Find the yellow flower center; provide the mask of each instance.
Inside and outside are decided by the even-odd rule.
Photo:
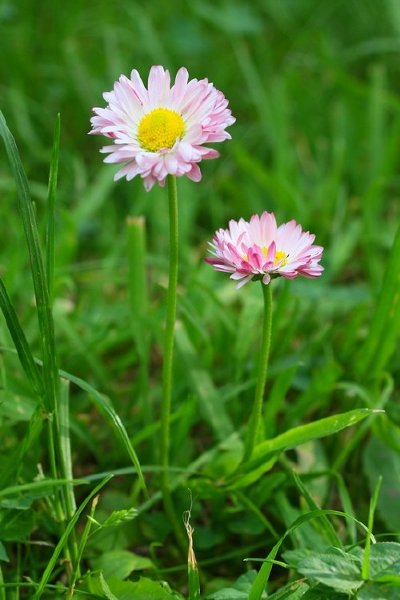
[[[282,264],[279,266],[284,266],[287,264],[288,260],[288,255],[283,251],[281,250],[277,250],[279,251],[276,251],[273,263],[275,265],[281,262],[282,260]],[[269,247],[264,245],[261,249],[262,252],[265,258],[268,256],[268,251]],[[242,259],[247,262],[249,261],[249,258],[247,253],[242,254]]]
[[[143,148],[151,152],[156,152],[160,150],[172,148],[178,138],[182,137],[185,131],[185,123],[181,115],[177,112],[173,110],[165,108],[156,108],[142,118],[139,124],[137,133],[140,144]]]
[[[288,260],[288,255],[284,252],[280,250],[278,250],[275,255],[274,260],[274,264],[276,264],[282,261],[283,261],[281,266],[285,266],[287,264]]]
[[[277,250],[275,254],[274,261],[273,260],[274,264],[275,265],[283,261],[281,265],[281,266],[285,266],[287,264],[288,260],[288,256],[285,252],[281,250]],[[262,252],[265,257],[267,257],[269,247],[265,246],[262,247]]]

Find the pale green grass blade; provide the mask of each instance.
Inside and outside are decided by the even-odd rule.
[[[52,155],[50,167],[48,188],[47,209],[48,213],[47,218],[46,245],[46,269],[50,306],[53,302],[54,278],[55,256],[55,205],[57,184],[60,143],[60,114],[58,114],[55,127]]]
[[[92,400],[103,415],[106,416],[109,421],[112,425],[117,435],[132,461],[144,492],[148,497],[148,493],[139,460],[130,440],[126,430],[119,416],[111,404],[109,399],[107,399],[88,383],[83,380],[68,373],[62,370],[59,371],[61,376],[75,384],[83,390],[87,392]]]
[[[80,516],[90,501],[110,480],[113,477],[110,475],[100,482],[86,498],[79,507],[65,529],[50,559],[35,593],[32,600],[38,600],[41,598],[47,584],[55,567],[59,557],[64,547],[67,543],[68,539],[74,528]]]
[[[79,544],[76,563],[71,579],[70,596],[73,597],[75,585],[80,573],[80,564],[82,560],[84,550],[86,546],[92,525],[93,525],[94,517],[99,498],[98,496],[95,496],[91,504],[90,510]]]
[[[344,481],[343,477],[338,473],[333,473],[337,481],[339,495],[344,512],[350,515],[353,519],[347,519],[347,530],[349,538],[351,544],[356,544],[356,527],[354,521],[355,514],[349,492]]]
[[[368,518],[368,526],[369,534],[366,538],[365,547],[362,566],[362,570],[361,575],[364,580],[369,580],[370,566],[371,538],[373,531],[374,517],[379,496],[379,494],[382,482],[382,476],[380,476],[377,481],[370,503]]]
[[[360,377],[372,378],[384,370],[387,362],[395,349],[400,331],[400,225],[394,240],[385,271],[381,288],[367,338],[357,357],[356,370]]]
[[[21,365],[35,392],[39,402],[43,403],[43,384],[41,375],[31,352],[29,344],[22,329],[16,312],[1,278],[0,279],[0,307],[2,311],[15,346]]]
[[[69,413],[69,380],[61,379],[59,401],[59,443],[63,473],[63,477],[67,480],[73,481],[71,449],[70,438]],[[74,486],[71,484],[67,484],[65,491],[65,499],[68,517],[71,518],[76,510],[76,505],[74,491]]]
[[[139,367],[139,384],[141,404],[146,423],[151,423],[155,421],[151,395],[149,394],[150,386],[149,366],[150,358],[149,353],[150,349],[149,304],[146,263],[147,246],[146,237],[146,222],[143,216],[135,217],[127,217],[128,251],[129,277],[129,297],[131,326],[136,349],[140,360]]]
[[[142,360],[148,360],[145,354],[147,344],[146,341],[148,330],[147,322],[149,301],[148,303],[146,264],[146,227],[144,217],[128,217],[127,222],[128,244],[129,276],[129,297],[132,325],[137,348]]]
[[[47,409],[53,412],[56,408],[58,379],[54,335],[54,327],[51,312],[46,275],[44,267],[34,209],[31,199],[27,180],[14,139],[7,126],[3,115],[0,110],[0,134],[3,138],[13,175],[16,183],[19,208],[22,219],[30,257],[32,276],[36,300],[37,312],[40,331],[43,356],[43,376]]]

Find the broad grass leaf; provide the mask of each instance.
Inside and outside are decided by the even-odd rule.
[[[331,416],[303,425],[293,428],[271,439],[258,444],[255,448],[252,457],[248,463],[242,467],[248,469],[259,464],[269,458],[272,454],[293,448],[311,440],[326,437],[354,425],[365,418],[381,411],[362,408]]]
[[[90,592],[110,600],[182,600],[182,596],[176,592],[173,592],[166,583],[156,581],[146,578],[141,577],[137,582],[125,582],[115,577],[111,577],[106,581],[100,572],[100,574],[91,574],[87,580],[88,586]]]
[[[152,568],[153,564],[151,560],[146,557],[140,556],[132,552],[125,550],[115,550],[105,553],[95,560],[93,562],[94,569],[102,571],[103,574],[107,581],[110,577],[114,577],[123,580],[127,578],[132,572],[145,569]]]

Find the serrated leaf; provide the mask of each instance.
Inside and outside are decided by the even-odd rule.
[[[351,593],[358,589],[363,583],[361,576],[361,561],[359,557],[345,552],[339,548],[331,547],[324,552],[313,553],[305,557],[298,562],[297,567],[298,572],[335,590],[346,593]]]
[[[131,552],[124,550],[114,550],[103,554],[93,562],[95,569],[102,571],[103,575],[107,579],[113,576],[124,581],[133,571],[141,570],[153,567],[153,563],[147,557],[143,557]]]
[[[379,582],[387,582],[391,581],[400,584],[400,544],[395,542],[381,542],[372,545],[370,551],[370,579]]]

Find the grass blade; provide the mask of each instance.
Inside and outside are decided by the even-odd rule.
[[[377,303],[367,338],[364,345],[361,349],[357,360],[356,369],[359,377],[365,377],[372,378],[385,368],[387,362],[396,347],[396,341],[400,332],[400,226],[399,226],[392,246]]]
[[[47,281],[40,245],[38,231],[34,209],[31,199],[27,179],[21,162],[16,144],[3,115],[0,110],[0,133],[4,141],[12,172],[16,185],[19,208],[22,219],[29,252],[33,282],[35,294],[39,326],[41,334],[41,340],[43,359],[43,374],[46,408],[52,413],[57,407],[57,390],[58,380],[54,334],[54,327],[49,300]]]
[[[298,474],[294,471],[292,471],[292,476],[294,480],[296,486],[305,499],[311,511],[312,510],[320,510],[320,507],[316,503],[309,492]],[[331,545],[342,548],[343,546],[339,537],[336,533],[334,528],[327,517],[323,516],[321,519],[323,527],[325,531],[328,543]]]
[[[66,379],[61,379],[59,414],[59,431],[60,439],[59,443],[63,470],[63,477],[67,480],[73,480],[72,464],[70,439],[69,416],[69,383]],[[74,488],[72,484],[67,484],[65,492],[65,497],[68,517],[71,518],[76,509],[76,505],[74,492]]]
[[[59,557],[64,547],[80,516],[92,498],[99,492],[101,488],[105,486],[112,477],[112,474],[100,482],[81,504],[71,520],[70,520],[53,553],[43,574],[42,578],[34,595],[32,600],[38,600],[40,599],[49,580]]]
[[[42,378],[29,346],[28,342],[22,329],[17,315],[3,282],[0,277],[0,306],[7,324],[8,329],[15,345],[21,365],[33,388],[40,402],[43,402],[43,385]]]
[[[47,203],[48,214],[47,219],[46,244],[46,269],[50,306],[53,302],[54,274],[55,258],[54,246],[55,234],[55,203],[57,184],[60,141],[60,115],[58,113],[55,128],[52,155],[50,166]]]
[[[382,482],[382,476],[380,476],[377,481],[372,498],[370,503],[368,519],[368,528],[369,534],[366,538],[364,555],[363,559],[362,570],[361,575],[364,580],[368,580],[370,572],[370,564],[371,542],[371,538],[373,529],[374,517],[379,495],[380,490]]]

